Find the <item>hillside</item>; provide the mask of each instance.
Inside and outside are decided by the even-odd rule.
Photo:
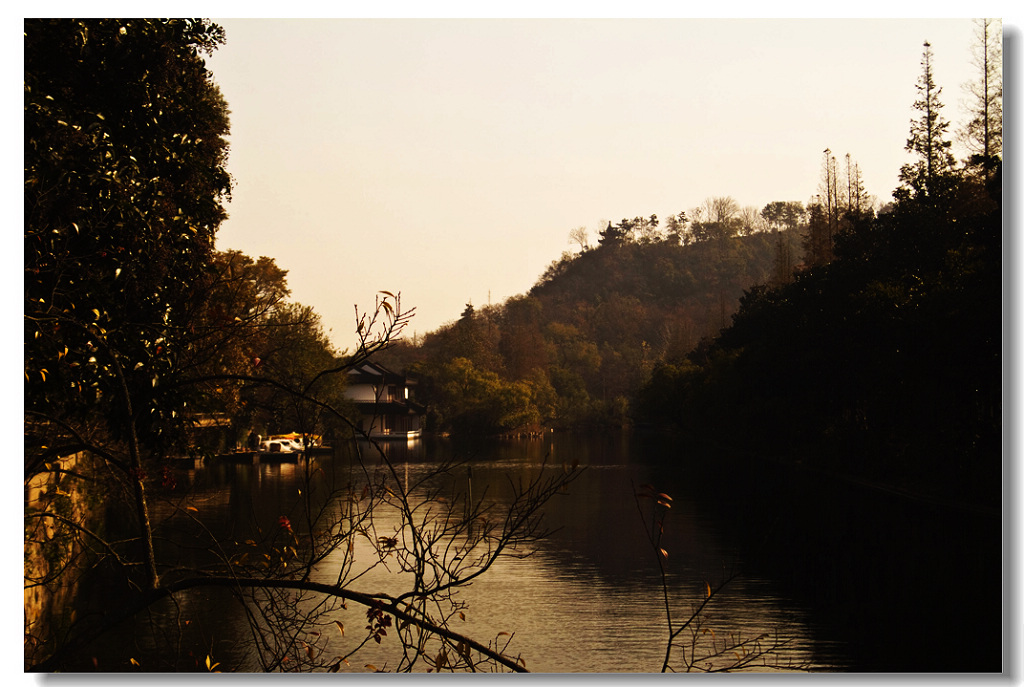
[[[801,231],[788,230],[683,242],[668,237],[610,241],[553,262],[530,291],[500,304],[477,309],[469,304],[459,319],[423,337],[417,344],[398,345],[379,359],[387,365],[408,370],[421,378],[421,400],[430,405],[430,427],[439,431],[506,433],[549,427],[619,426],[630,421],[633,398],[657,364],[682,358],[703,339],[713,337],[730,322],[745,289],[773,280],[781,257],[800,253]]]
[[[640,395],[639,411],[647,420],[677,427],[691,440],[728,448],[732,454],[768,457],[883,483],[897,489],[993,507],[999,504],[1001,452],[1002,377],[1001,178],[998,171],[966,169],[931,178],[922,190],[898,189],[891,212],[860,217],[836,239],[836,260],[800,273],[793,282],[778,289],[756,289],[746,296],[733,324],[701,355],[658,367]]]

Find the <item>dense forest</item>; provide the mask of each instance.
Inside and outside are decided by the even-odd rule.
[[[691,437],[763,454],[811,460],[816,464],[880,476],[903,485],[933,482],[998,500],[1001,456],[1001,250],[1000,176],[998,165],[978,175],[956,170],[930,179],[917,190],[902,189],[889,213],[859,218],[836,239],[836,259],[800,273],[790,285],[749,289],[733,322],[717,339],[683,357],[658,364],[638,397],[639,415],[675,427]]]

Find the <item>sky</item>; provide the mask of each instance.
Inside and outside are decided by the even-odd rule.
[[[898,184],[899,167],[912,158],[905,150],[924,41],[930,41],[945,116],[956,127],[963,118],[961,85],[975,76],[970,64],[973,25],[969,19],[841,19],[837,20],[667,19],[219,19],[228,40],[207,62],[231,110],[229,169],[236,184],[217,247],[272,257],[287,271],[293,299],[316,309],[339,350],[354,345],[354,306],[367,310],[381,290],[401,293],[403,307],[417,310],[406,334],[423,334],[458,318],[468,302],[478,307],[527,292],[550,263],[574,248],[568,237],[573,227],[586,226],[594,245],[602,223],[654,213],[663,219],[717,195],[759,208],[776,199],[807,202],[817,191],[826,147],[841,161],[848,152],[859,166],[869,193],[885,203]]]

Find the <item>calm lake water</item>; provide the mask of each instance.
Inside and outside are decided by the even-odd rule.
[[[453,471],[451,486],[500,499],[508,479],[535,472],[544,460],[556,466],[577,461],[585,470],[565,494],[556,495],[545,508],[547,526],[557,529],[527,558],[504,558],[459,595],[465,605],[465,620],[455,619],[452,628],[481,641],[513,637],[506,653],[521,654],[528,669],[537,672],[659,672],[665,651],[665,608],[656,558],[647,539],[633,494],[640,484],[649,484],[673,498],[664,533],[671,610],[678,620],[702,599],[706,584],[715,585],[734,572],[741,573],[707,609],[706,625],[718,638],[734,632],[746,637],[767,633],[787,642],[782,661],[816,670],[920,670],[916,663],[879,665],[863,658],[879,653],[871,648],[858,654],[844,628],[853,613],[841,589],[851,583],[821,571],[802,579],[767,561],[777,554],[778,517],[743,511],[757,501],[739,492],[728,500],[707,480],[703,456],[691,455],[678,442],[663,437],[628,434],[586,436],[551,434],[539,439],[471,442],[424,440],[387,444],[388,457],[410,484],[449,457],[466,461]],[[174,638],[200,662],[209,654],[226,670],[259,670],[259,664],[246,643],[251,634],[243,609],[224,592],[196,589],[124,632],[114,652],[107,641],[100,669],[121,670],[134,657],[147,669],[169,669],[151,634]],[[273,529],[303,487],[304,463],[275,465],[199,464],[179,472],[179,486],[205,527],[234,542]],[[345,638],[331,639],[327,655],[341,655],[357,641],[365,623],[364,609],[351,604],[330,616],[349,628]],[[393,667],[399,658],[393,636],[354,657],[350,670]],[[201,563],[201,553],[189,550],[188,542],[201,540],[202,532],[176,528],[158,542],[166,554]],[[312,459],[327,474],[356,483],[363,477],[353,460],[340,454]],[[379,566],[350,586],[364,592],[398,591],[403,581]],[[338,557],[329,557],[319,565],[314,580],[330,582],[337,578]],[[154,521],[170,513],[170,504],[153,503]],[[393,526],[386,514],[375,523],[378,534]],[[357,560],[369,562],[374,554],[370,548],[356,551]],[[860,603],[872,604],[870,589],[865,589]],[[762,559],[760,541],[769,542],[770,550]],[[838,605],[821,602],[832,595],[840,597]],[[915,636],[916,628],[902,628],[904,636]],[[875,567],[901,564],[880,560]],[[819,556],[838,556],[832,549]]]

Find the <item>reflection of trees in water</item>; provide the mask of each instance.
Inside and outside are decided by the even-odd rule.
[[[619,434],[589,437],[555,434],[543,440],[452,442],[429,446],[426,456],[418,455],[405,465],[415,473],[432,460],[432,449],[447,457],[454,453],[467,458],[474,491],[498,496],[511,470],[536,465],[546,456],[556,464],[577,460],[588,466],[567,495],[560,495],[548,502],[545,518],[556,530],[529,559],[497,564],[492,578],[480,580],[462,594],[469,604],[470,627],[488,628],[471,611],[486,608],[487,617],[513,622],[517,644],[530,661],[531,670],[549,670],[658,670],[664,653],[663,630],[658,624],[662,610],[656,596],[659,581],[632,498],[634,485],[657,479],[677,492],[666,534],[666,548],[672,551],[667,573],[677,607],[688,608],[701,603],[705,579],[715,583],[740,567],[738,548],[727,541],[698,501],[685,497],[685,466],[659,466],[650,456],[662,458],[679,447],[670,441]],[[706,615],[713,630],[724,636],[731,632],[751,638],[776,629],[792,640],[792,663],[807,662],[813,640],[802,612],[767,580],[738,577],[724,589]],[[456,468],[449,479],[469,481],[467,471]],[[602,654],[611,645],[618,647],[615,658]],[[572,634],[560,630],[572,626]]]
[[[529,558],[499,560],[488,574],[454,596],[466,620],[456,617],[457,628],[471,636],[492,637],[501,632],[515,633],[510,650],[522,653],[531,671],[657,671],[664,650],[655,566],[642,540],[642,527],[631,499],[632,486],[657,475],[657,469],[642,460],[655,447],[618,440],[554,436],[547,441],[505,441],[474,445],[471,459],[439,474],[431,474],[458,449],[451,444],[396,443],[385,449],[398,475],[409,485],[433,476],[408,495],[411,506],[421,505],[429,488],[451,495],[473,490],[475,498],[505,506],[511,502],[510,479],[535,476],[545,455],[591,465],[566,494],[558,494],[548,502],[544,523],[559,530]],[[207,564],[202,539],[243,542],[278,526],[278,518],[297,502],[307,473],[317,476],[307,484],[315,502],[324,493],[364,476],[350,455],[315,457],[309,464],[257,465],[202,465],[188,476],[202,527],[181,526],[158,537],[162,546],[176,546],[183,565]],[[172,635],[184,649],[185,663],[214,649],[223,669],[260,670],[260,662],[238,640],[247,638],[252,617],[224,590],[194,589],[178,595],[178,604],[164,603],[142,622],[123,633],[148,656]],[[668,529],[669,583],[680,608],[699,602],[703,579],[717,580],[736,560],[692,501],[677,497]],[[804,643],[808,642],[800,614],[784,611],[769,584],[740,578],[732,583],[708,615],[715,632],[761,633],[776,628]],[[354,563],[347,576],[352,586],[396,595],[408,586],[410,573],[399,573],[397,552],[381,558],[378,542],[369,536],[353,537],[353,548],[334,551],[311,570],[310,581],[332,585],[349,557]],[[361,632],[366,622],[361,608],[337,606],[322,618],[328,632],[335,620],[343,624],[347,637]],[[372,536],[402,538],[403,518],[395,511],[379,510],[374,516]],[[394,640],[386,637],[379,647],[375,643],[360,654],[365,663],[394,666]],[[277,603],[294,603],[301,612],[313,609],[319,600],[291,593],[279,595]],[[331,520],[344,520],[342,506],[331,504]],[[168,503],[154,505],[154,520],[167,514]],[[342,640],[336,627],[330,646],[337,648]],[[298,537],[299,552],[307,550],[308,540]],[[188,669],[182,662],[167,668]]]

